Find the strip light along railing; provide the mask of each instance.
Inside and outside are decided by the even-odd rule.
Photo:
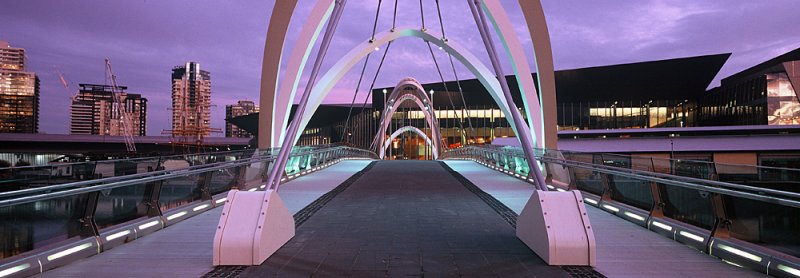
[[[4,199],[0,199],[0,246],[2,250],[0,258],[0,278],[9,275],[32,275],[109,249],[224,204],[226,192],[231,189],[248,190],[258,190],[274,158],[271,152],[263,152],[256,156],[172,170],[165,170],[133,176],[122,181],[118,177],[96,180],[91,185],[83,182],[50,186],[37,191],[29,191],[24,194],[6,194]],[[295,164],[287,165],[284,179],[292,179],[320,170],[344,160],[358,158],[376,159],[377,155],[370,151],[343,146],[321,149],[297,148],[290,156]]]
[[[173,161],[183,161],[189,164],[185,167],[214,163],[227,158],[239,159],[252,156],[256,150],[249,149],[247,150],[210,152],[133,158],[104,160],[82,162],[56,163],[45,165],[0,168],[0,192],[17,191],[21,189],[41,187],[52,185],[70,183],[137,174],[157,171],[164,168],[164,164]],[[294,147],[308,150],[329,148],[339,146],[333,143],[327,145],[305,146]],[[276,153],[278,148],[259,151],[266,154]]]
[[[781,277],[798,277],[800,270],[800,193],[686,176],[680,176],[638,169],[617,167],[586,159],[586,154],[537,149],[537,159],[543,168],[550,188],[561,191],[572,190],[583,190],[586,203],[730,263],[742,267]],[[471,160],[514,177],[530,182],[524,167],[524,157],[521,151],[508,147],[470,146],[451,150],[442,155],[446,159],[464,159]]]

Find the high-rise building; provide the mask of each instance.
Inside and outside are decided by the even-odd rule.
[[[124,129],[122,124],[114,114],[114,100],[112,86],[88,84],[79,84],[80,89],[78,93],[72,101],[71,110],[70,133],[73,134],[124,136]],[[147,99],[138,94],[126,93],[127,87],[121,86],[116,87],[121,91],[121,95],[124,100],[124,108],[127,113],[130,113],[133,136],[146,136]]]
[[[26,71],[26,58],[24,49],[11,47],[9,43],[5,41],[0,41],[0,133],[38,133],[39,103],[39,80],[35,73]]]
[[[248,138],[253,136],[253,135],[228,121],[227,120],[235,117],[247,115],[253,113],[259,112],[259,107],[255,105],[254,101],[240,100],[234,105],[226,105],[226,123],[225,136],[227,137]]]
[[[188,62],[184,65],[174,67],[172,71],[172,130],[167,132],[174,136],[189,137],[194,137],[200,140],[212,131],[210,127],[211,85],[210,74],[208,71],[200,70],[200,64],[195,62]]]

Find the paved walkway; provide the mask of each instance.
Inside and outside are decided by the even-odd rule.
[[[650,231],[592,206],[587,206],[592,226],[595,233],[597,248],[597,271],[609,277],[766,277],[763,274],[729,265],[717,259]],[[521,180],[498,172],[471,161],[446,161],[445,163],[454,170],[519,214],[533,191],[532,185]]]
[[[295,237],[262,265],[246,268],[241,277],[256,277],[277,276],[282,277],[339,276],[360,277],[410,276],[535,277],[571,277],[561,268],[548,266],[516,238],[514,229],[497,214],[492,208],[470,191],[436,161],[381,161],[323,207],[298,229]]]
[[[199,277],[212,270],[212,242],[221,211],[220,207],[188,219],[150,235],[100,254],[44,273],[39,276],[47,277]],[[344,161],[315,173],[292,180],[280,188],[280,193],[289,210],[293,214],[340,184],[345,180],[368,165],[370,161],[351,160]]]

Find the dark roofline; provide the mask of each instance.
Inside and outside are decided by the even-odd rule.
[[[800,60],[800,48],[796,48],[798,49],[793,50],[771,59],[746,69],[722,79],[720,83],[725,84],[731,82],[736,82],[740,81],[744,79],[751,79],[750,76],[759,74],[763,71],[767,70],[784,62],[789,61]]]
[[[675,58],[671,58],[658,60],[653,60],[634,62],[615,64],[593,66],[577,68],[559,69],[555,70],[556,72],[563,71],[587,70],[596,69],[605,69],[617,67],[636,66],[658,63],[671,62],[687,60],[692,60],[694,59],[707,57],[710,58],[717,57],[722,58],[724,55],[724,61],[728,60],[733,53],[719,53],[717,54],[712,54],[692,56]]]

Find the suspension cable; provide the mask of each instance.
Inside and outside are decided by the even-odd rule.
[[[389,41],[385,49],[379,64],[368,91],[366,92],[371,92],[366,94],[362,105],[359,113],[363,113],[365,109],[366,104],[374,88],[374,86],[381,70],[383,65],[389,49],[392,44],[393,41]],[[373,143],[370,147],[371,149],[374,145],[374,141],[373,139]]]
[[[349,124],[354,104],[356,100],[359,93],[359,89],[364,76],[364,75],[371,53],[368,53],[363,64],[354,94],[351,103],[344,126],[342,135],[343,137],[341,141],[350,143],[348,132]],[[382,0],[378,0],[378,4],[376,10],[371,38],[369,42],[373,43],[375,39],[376,28],[377,26]]]
[[[439,65],[437,60],[434,54],[431,46],[429,41],[426,41],[426,43],[440,78],[445,91],[447,94],[450,105],[455,112],[456,110],[452,97],[445,81]],[[462,123],[462,119],[459,119],[457,122],[462,134],[464,140],[467,136]],[[463,112],[460,118],[463,118]]]
[[[422,0],[420,0],[419,3],[421,18],[422,30],[426,30],[425,24],[425,20],[423,6]]]
[[[373,26],[372,35],[370,41],[371,44],[374,41],[378,20],[382,0],[378,0],[378,4],[377,6],[375,18]]]
[[[396,27],[396,23],[397,11],[398,0],[395,0],[394,7],[393,18],[392,23],[392,27],[391,31],[394,31]]]
[[[466,111],[467,104],[466,104],[460,80],[457,74],[452,57],[452,56],[448,51],[448,57],[454,77],[455,77],[461,100],[462,100],[462,122],[465,114],[467,114],[466,118],[471,132],[473,140],[477,143],[477,139],[475,137],[475,131],[471,122],[471,119]],[[445,34],[445,29],[443,23],[443,19],[441,15],[440,9],[439,0],[435,0],[437,11],[440,27],[442,34],[442,41],[448,42]]]
[[[440,23],[440,27],[442,35],[442,38],[446,43],[447,39],[445,34],[445,30],[442,22],[442,18],[440,9],[439,0],[435,0],[438,17]]]

